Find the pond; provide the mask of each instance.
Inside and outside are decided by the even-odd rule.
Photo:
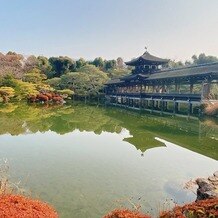
[[[184,189],[184,184],[192,178],[208,176],[218,169],[218,121],[214,119],[192,119],[158,116],[147,114],[142,114],[114,108],[109,108],[80,104],[69,104],[62,106],[39,106],[22,103],[0,105],[0,159],[7,158],[9,162],[11,180],[21,182],[25,189],[31,191],[31,195],[48,202],[54,206],[62,217],[97,218],[114,209],[121,206],[130,208],[134,205],[141,205],[141,210],[155,215],[159,210],[168,208],[174,204],[193,201],[196,197],[192,191]]]

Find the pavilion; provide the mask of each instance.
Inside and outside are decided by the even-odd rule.
[[[199,106],[206,101],[218,101],[217,84],[218,86],[218,62],[207,64],[186,66],[188,67],[170,68],[167,67],[169,60],[160,58],[152,55],[146,51],[143,55],[128,62],[125,62],[127,66],[133,67],[131,74],[118,79],[110,80],[106,85],[105,91],[106,95],[107,103],[111,105],[119,106],[141,110],[158,111],[162,113],[184,113],[190,115],[194,113],[199,112],[200,108]]]

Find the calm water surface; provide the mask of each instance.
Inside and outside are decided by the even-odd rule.
[[[88,218],[97,218],[117,207],[124,206],[131,208],[132,204],[141,205],[143,211],[148,211],[153,214],[163,207],[168,208],[174,201],[178,203],[188,202],[194,200],[196,196],[190,191],[183,189],[185,182],[196,177],[209,175],[218,169],[218,120],[209,119],[198,120],[196,119],[188,120],[184,118],[162,117],[151,115],[142,115],[123,110],[83,105],[70,105],[50,107],[44,106],[30,106],[21,103],[17,104],[0,105],[0,157],[9,159],[11,179],[15,181],[21,180],[27,190],[31,191],[32,195],[51,203],[58,211],[62,217]]]

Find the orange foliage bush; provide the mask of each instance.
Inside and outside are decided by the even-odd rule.
[[[218,199],[206,199],[208,200],[203,200],[199,201],[184,205],[185,206],[178,206],[174,207],[172,211],[164,212],[163,211],[160,215],[160,218],[203,218],[217,218],[218,216]]]
[[[57,218],[58,216],[57,212],[50,206],[49,205],[38,200],[34,200],[20,195],[1,195],[0,198],[0,217],[9,218]]]
[[[140,213],[135,211],[131,211],[127,209],[122,209],[118,210],[115,210],[110,213],[102,218],[151,218],[150,216],[146,215]]]

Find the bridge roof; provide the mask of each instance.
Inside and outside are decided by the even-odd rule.
[[[150,74],[150,77],[149,75],[148,80],[158,79],[173,78],[186,77],[202,75],[213,74],[217,74],[218,77],[218,62],[215,63],[195,66],[184,67],[173,69],[169,69],[163,70],[158,73]]]
[[[138,81],[145,81],[161,80],[183,78],[188,78],[193,77],[191,78],[196,78],[200,76],[204,76],[210,75],[214,77],[212,78],[218,79],[218,62],[215,62],[215,63],[199,65],[193,66],[183,67],[171,69],[167,69],[159,71],[156,72],[149,75],[147,74],[131,74],[127,76],[123,77],[119,79],[109,81],[106,85],[115,84],[122,84],[126,82],[137,80]]]

